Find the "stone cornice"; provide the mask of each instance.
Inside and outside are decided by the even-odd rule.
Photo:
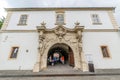
[[[118,29],[84,29],[83,32],[118,32]],[[37,32],[37,30],[1,30],[0,33],[20,33],[24,32],[28,33],[33,32]],[[51,32],[53,30],[48,30],[46,31]],[[71,31],[73,31],[72,29]]]
[[[83,32],[118,32],[118,29],[84,29]]]
[[[33,32],[37,32],[37,30],[1,30],[0,33],[20,33],[24,32],[28,33]]]
[[[74,11],[79,10],[114,10],[116,8],[114,7],[61,7],[63,8],[57,7],[47,7],[49,8],[45,7],[43,8],[5,8],[6,11],[50,11],[63,10],[74,10],[72,11],[76,10]]]

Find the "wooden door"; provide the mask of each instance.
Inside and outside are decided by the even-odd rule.
[[[94,64],[93,63],[89,63],[88,66],[89,66],[89,70],[90,72],[94,72]]]
[[[74,56],[72,51],[70,51],[69,54],[69,65],[74,67]]]

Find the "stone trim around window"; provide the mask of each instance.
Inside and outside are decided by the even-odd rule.
[[[91,18],[93,26],[94,25],[102,25],[100,18],[98,14],[91,14]]]
[[[108,48],[109,47],[105,45],[101,45],[103,46],[99,46],[101,47],[101,51],[103,56],[103,58],[111,58],[110,52]]]
[[[16,59],[19,51],[19,47],[17,46],[13,46],[15,47],[11,47],[11,51],[9,57],[9,59]]]
[[[28,15],[27,14],[23,14],[20,16],[19,23],[16,25],[21,26],[26,26],[27,24]]]

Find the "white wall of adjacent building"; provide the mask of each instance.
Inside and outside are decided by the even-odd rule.
[[[54,11],[21,11],[17,12],[18,11],[14,12],[13,13],[9,22],[7,29],[8,30],[14,29],[15,30],[35,30],[37,25],[38,27],[40,24],[41,23],[44,21],[46,23],[46,27],[49,28],[53,28],[57,25],[55,25],[56,21],[56,12]],[[86,29],[113,29],[114,27],[112,25],[109,17],[107,11],[65,11],[64,16],[66,26],[65,24],[65,26],[69,28],[74,28],[75,24],[74,23],[78,21],[78,23],[79,21],[81,26],[85,26]],[[24,14],[27,14],[28,16],[27,25],[25,26],[20,26],[16,25],[19,23],[20,16]],[[93,14],[98,14],[99,17],[102,24],[103,25],[93,25],[92,22],[91,15]]]

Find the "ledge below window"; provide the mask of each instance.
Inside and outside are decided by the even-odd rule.
[[[28,24],[16,24],[19,26],[26,26]]]
[[[55,25],[66,25],[66,23],[55,23]]]
[[[102,23],[91,23],[94,25],[102,25]]]

